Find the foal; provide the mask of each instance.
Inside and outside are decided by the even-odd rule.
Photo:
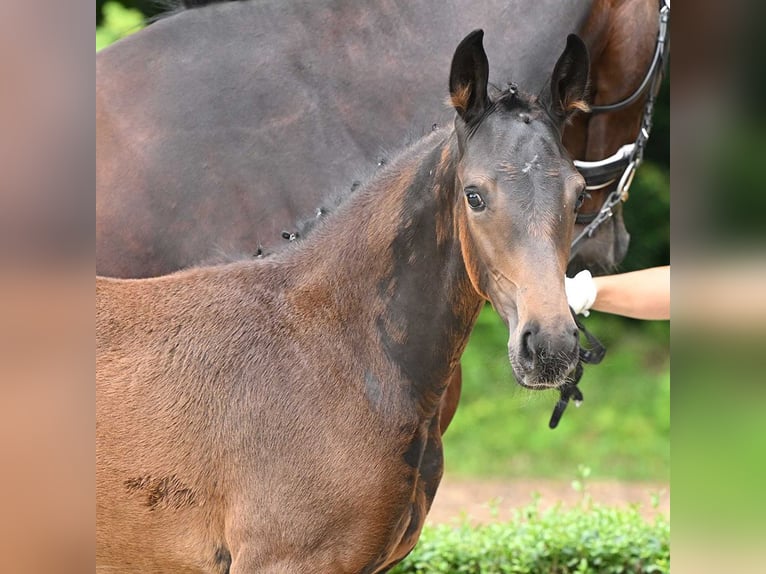
[[[577,205],[585,186],[560,142],[560,128],[581,101],[587,81],[588,52],[577,36],[570,36],[551,76],[550,89],[538,98],[522,95],[513,87],[492,98],[488,94],[488,65],[480,30],[469,34],[455,50],[449,81],[451,101],[457,112],[454,129],[436,131],[406,150],[315,229],[310,238],[268,258],[189,270],[149,280],[97,280],[97,565],[103,572],[367,572],[384,572],[405,556],[416,542],[442,473],[439,403],[484,300],[490,300],[509,327],[509,357],[518,382],[529,388],[554,388],[562,384],[578,360],[577,330],[566,303],[563,280]]]

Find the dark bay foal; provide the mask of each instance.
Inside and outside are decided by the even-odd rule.
[[[488,66],[480,30],[467,35],[455,51],[449,81],[452,104],[457,112],[454,129],[436,131],[403,152],[316,228],[308,239],[268,258],[186,270],[168,276],[142,280],[97,279],[97,569],[104,572],[371,573],[386,571],[414,547],[442,474],[439,404],[484,300],[490,300],[509,327],[509,357],[518,382],[533,389],[560,386],[578,361],[578,333],[566,303],[563,280],[576,212],[585,185],[561,144],[561,126],[582,103],[588,72],[587,50],[577,36],[570,36],[545,91],[538,99],[511,90],[488,95]]]

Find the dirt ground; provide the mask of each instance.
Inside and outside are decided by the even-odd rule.
[[[447,476],[442,481],[427,519],[428,524],[449,523],[466,516],[474,523],[510,520],[513,509],[528,505],[532,500],[533,493],[537,492],[541,496],[540,508],[544,510],[560,502],[566,508],[576,506],[582,499],[582,494],[574,490],[570,481],[540,480],[536,479],[508,481],[469,481],[452,478]],[[668,484],[652,483],[628,483],[624,482],[587,480],[586,490],[594,502],[609,506],[624,507],[638,502],[640,513],[650,521],[659,513],[670,517],[670,488]],[[655,509],[652,505],[652,495],[659,496],[659,506]]]

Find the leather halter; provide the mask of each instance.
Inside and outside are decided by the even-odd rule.
[[[574,161],[575,166],[586,180],[586,190],[593,191],[602,189],[618,181],[616,189],[610,193],[599,212],[592,214],[578,214],[576,222],[587,226],[572,242],[570,256],[570,260],[575,256],[583,241],[592,236],[600,225],[612,217],[614,207],[628,198],[628,192],[636,170],[642,161],[644,149],[651,131],[653,109],[669,50],[669,28],[670,0],[659,0],[659,21],[658,34],[653,58],[646,75],[640,85],[630,96],[613,104],[591,107],[591,113],[605,113],[622,109],[634,103],[649,89],[649,93],[644,107],[640,130],[635,142],[622,146],[614,155],[599,161]]]

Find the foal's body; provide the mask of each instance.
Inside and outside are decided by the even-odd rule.
[[[346,208],[357,210],[353,218],[354,228],[329,225],[304,245],[266,260],[242,262],[220,267],[194,269],[147,281],[98,281],[98,370],[102,381],[124,381],[101,388],[110,398],[99,402],[99,420],[119,415],[102,410],[110,405],[169,419],[162,429],[140,418],[129,419],[113,446],[105,436],[100,449],[119,449],[121,458],[110,461],[110,480],[99,493],[99,504],[117,516],[137,511],[155,513],[152,530],[132,533],[141,539],[156,537],[175,549],[178,561],[170,569],[215,564],[218,549],[245,544],[251,539],[273,541],[251,558],[259,572],[312,572],[311,564],[331,564],[342,572],[357,572],[401,546],[404,554],[414,544],[443,470],[437,405],[452,369],[456,365],[482,301],[472,289],[465,269],[443,271],[446,260],[454,260],[459,244],[450,238],[438,245],[437,219],[406,220],[412,204],[437,198],[422,198],[431,164],[415,172],[421,154],[439,153],[449,134],[442,131],[422,142],[416,161],[394,166],[396,193],[383,197],[370,190]],[[345,539],[353,560],[322,544],[328,537]],[[139,359],[123,355],[125,348],[146,339],[153,342]],[[136,567],[154,565],[152,553],[135,551]],[[242,509],[245,515],[210,515],[219,506]],[[327,506],[328,493],[343,494],[343,506]],[[412,227],[413,245],[400,240],[402,226]],[[323,236],[347,236],[328,250]],[[146,443],[154,445],[151,461],[139,456]],[[426,300],[403,295],[418,291],[431,294]],[[245,422],[237,413],[244,404],[250,413]],[[253,492],[236,488],[244,484],[258,484]],[[273,559],[299,555],[302,561]],[[402,273],[400,267],[412,266],[414,273]],[[189,540],[190,522],[198,534]],[[131,381],[143,382],[138,393]],[[307,486],[318,480],[321,490]],[[321,426],[306,422],[319,417]]]
[[[577,197],[585,185],[563,150],[558,129],[587,82],[587,53],[581,41],[571,38],[552,76],[551,105],[508,92],[491,101],[487,94],[487,66],[479,31],[463,40],[454,57],[449,89],[459,117],[454,130],[438,130],[402,154],[371,183],[348,200],[304,242],[268,258],[190,270],[148,280],[97,279],[97,563],[107,572],[382,572],[404,557],[414,546],[442,474],[439,404],[484,299],[491,300],[510,328],[509,357],[518,381],[528,387],[549,388],[561,385],[578,360],[577,332],[565,301],[563,280]]]

